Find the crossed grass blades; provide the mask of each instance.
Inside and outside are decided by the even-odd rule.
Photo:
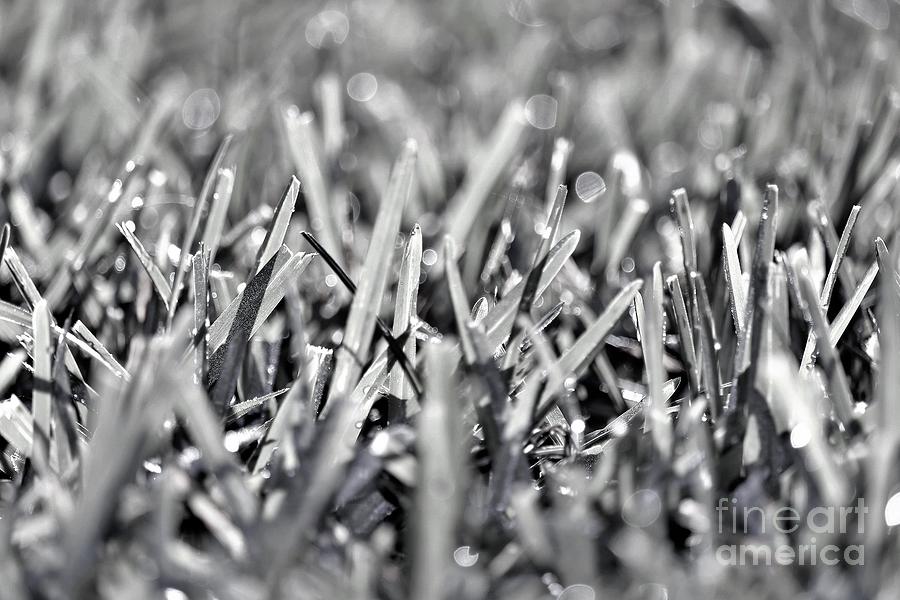
[[[793,598],[804,590],[822,598],[889,598],[897,596],[898,438],[900,419],[900,280],[894,255],[900,158],[896,2],[880,0],[792,3],[742,2],[480,3],[339,3],[322,7],[285,2],[45,2],[0,4],[0,318],[0,598],[221,598]],[[865,566],[729,567],[716,562],[718,499],[764,508],[869,505],[862,534],[833,535],[828,544],[865,544]],[[786,543],[808,543],[811,532],[802,528]]]

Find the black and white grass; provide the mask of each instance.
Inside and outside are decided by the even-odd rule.
[[[894,0],[667,0],[463,2],[333,2],[8,0],[0,3],[0,307],[0,598],[417,598],[870,598],[897,598],[900,512],[900,279],[896,257],[900,211],[900,5]],[[745,544],[796,549],[833,546],[841,561],[728,564],[720,549]],[[824,531],[810,516],[861,505],[850,526]],[[787,508],[797,515],[797,528],[772,527],[772,518]]]

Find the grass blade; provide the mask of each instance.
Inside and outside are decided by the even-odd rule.
[[[829,334],[829,327],[820,304],[821,296],[815,292],[814,285],[809,277],[807,264],[801,260],[795,260],[793,277],[799,285],[800,296],[805,304],[805,310],[818,343],[822,360],[822,365],[830,383],[831,397],[835,413],[846,431],[854,420],[854,403],[845,372],[838,356],[833,347],[826,339]]]
[[[296,177],[292,177],[276,209],[257,258],[255,272],[258,273],[268,261],[276,255],[282,246],[300,189],[300,182]]]
[[[563,384],[564,379],[571,376],[579,377],[587,367],[601,348],[602,342],[633,301],[643,284],[642,279],[633,282],[620,291],[610,302],[601,314],[567,351],[558,358],[551,372],[559,374],[550,379],[538,404],[538,415],[550,408],[550,398],[557,393]]]
[[[52,405],[52,352],[50,328],[50,316],[46,302],[42,299],[37,302],[32,313],[32,328],[34,340],[34,389],[32,395],[32,409],[34,417],[34,457],[37,465],[52,465],[56,463],[52,453],[53,442],[51,435]]]
[[[0,234],[0,264],[2,264],[5,257],[5,253],[7,249],[9,243],[10,235],[10,227],[9,223],[5,223]]]
[[[492,190],[518,153],[527,127],[524,105],[519,101],[515,101],[506,107],[482,155],[470,163],[466,177],[460,189],[450,202],[447,212],[448,233],[457,244],[464,244],[472,227],[477,220]]]
[[[249,331],[250,336],[256,333],[287,292],[288,286],[292,284],[303,271],[315,255],[311,254],[297,253],[290,257],[290,251],[284,246],[281,252],[276,256],[274,266],[279,269],[267,286],[266,291],[252,326]],[[238,315],[244,292],[235,297],[209,328],[208,346],[211,353],[216,353],[228,337],[228,333]]]
[[[33,310],[42,298],[41,295],[14,248],[8,246],[4,255],[4,260],[9,270],[13,280],[17,288],[24,299],[29,310]]]
[[[819,304],[823,313],[827,314],[834,286],[843,263],[847,250],[854,226],[857,220],[860,209],[860,205],[855,205],[851,210],[835,252],[820,295]],[[813,330],[808,335],[801,362],[801,369],[810,365],[814,359],[813,353],[815,346],[815,334]]]
[[[422,236],[420,227],[417,223],[411,232],[401,261],[397,291],[392,334],[395,338],[399,338],[410,330],[412,317],[416,316],[422,256]],[[390,376],[390,392],[393,397],[399,400],[402,406],[393,405],[391,420],[407,418],[418,411],[418,404],[406,376],[398,364],[392,370]],[[410,365],[416,366],[416,339],[410,334],[404,344],[404,352]]]
[[[158,295],[162,301],[164,307],[168,310],[168,302],[171,295],[171,290],[165,276],[160,270],[141,242],[131,230],[127,223],[117,223],[116,227],[123,236],[128,242],[132,250],[149,276]]]
[[[414,142],[408,141],[395,165],[389,186],[378,214],[358,289],[352,301],[341,347],[337,351],[336,363],[332,385],[323,413],[327,415],[330,411],[329,406],[346,401],[348,393],[357,380],[360,372],[360,361],[366,360],[377,314],[383,297],[396,237],[404,207],[410,194],[415,169],[416,147]]]
[[[282,120],[287,141],[288,150],[294,166],[303,183],[304,195],[312,229],[314,233],[331,255],[336,256],[339,264],[343,262],[343,254],[340,234],[332,210],[323,173],[323,167],[316,149],[313,114],[309,112],[300,113],[296,107],[289,107],[282,110]]]
[[[443,579],[449,568],[455,545],[455,534],[460,508],[459,500],[462,489],[459,479],[461,452],[459,433],[461,423],[455,423],[459,409],[455,404],[454,381],[452,375],[452,350],[448,343],[428,344],[426,351],[427,399],[418,420],[417,452],[419,456],[412,543],[413,560],[411,588],[411,598],[442,598],[445,590]]]
[[[483,321],[488,343],[495,350],[509,336],[515,321],[516,314],[525,291],[526,280],[517,283],[504,298],[488,312]],[[539,297],[548,287],[574,252],[580,238],[580,232],[576,230],[563,237],[547,254],[534,297]]]
[[[225,157],[228,152],[232,142],[232,136],[228,135],[223,139],[207,173],[193,209],[191,220],[182,243],[178,267],[168,300],[167,326],[171,327],[177,307],[180,293],[190,260],[191,251],[199,229],[200,224],[207,211],[210,196],[213,191],[213,186]]]
[[[648,384],[648,393],[646,399],[645,421],[644,426],[645,432],[649,430],[657,447],[657,451],[666,461],[671,453],[672,437],[671,424],[666,412],[663,390],[665,375],[663,364],[664,315],[661,265],[658,261],[653,268],[653,280],[651,288],[644,291],[644,307],[641,334],[641,339]]]
[[[835,347],[849,325],[853,317],[859,309],[879,270],[878,262],[876,260],[868,269],[854,291],[852,296],[841,309],[831,324],[830,330],[829,341],[831,346]]]
[[[219,169],[215,190],[213,194],[208,216],[201,237],[201,241],[209,252],[209,263],[213,265],[225,227],[226,218],[233,194],[235,178],[235,168],[230,167]]]

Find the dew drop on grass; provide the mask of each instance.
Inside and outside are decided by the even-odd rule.
[[[476,564],[479,557],[479,553],[473,553],[470,546],[461,546],[454,551],[453,556],[455,563],[462,567],[470,567]]]
[[[189,129],[196,130],[202,130],[207,129],[213,125],[218,118],[221,110],[221,105],[219,97],[215,90],[207,88],[202,88],[191,93],[185,101],[182,108],[182,119],[184,123]]]
[[[533,127],[543,130],[551,129],[556,125],[557,117],[558,103],[556,99],[550,96],[543,94],[538,94],[529,98],[525,105],[525,115],[526,119]]]
[[[354,75],[347,81],[347,94],[354,100],[361,102],[365,102],[371,100],[375,95],[378,89],[378,83],[376,77],[370,73],[362,72]]]
[[[233,431],[230,431],[225,434],[224,439],[224,445],[226,450],[233,453],[238,451],[240,446],[240,437],[238,433]]]
[[[647,489],[642,489],[635,492],[624,501],[622,508],[622,518],[628,525],[638,528],[644,528],[649,526],[655,522],[660,515],[661,511],[661,501],[658,495],[653,490]]]
[[[598,198],[606,191],[606,184],[602,177],[597,173],[592,171],[582,172],[576,179],[575,184],[575,192],[579,199],[586,203],[594,202]]]

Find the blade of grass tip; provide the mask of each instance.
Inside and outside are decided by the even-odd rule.
[[[448,233],[458,244],[464,244],[471,229],[481,214],[484,205],[490,197],[490,193],[519,152],[527,127],[524,104],[518,100],[508,105],[503,112],[486,148],[470,161],[465,179],[459,191],[450,201],[447,211]]]
[[[555,199],[548,213],[547,220],[541,231],[539,248],[536,257],[536,261],[541,259],[552,246],[556,244],[562,215],[567,195],[567,187],[559,184]]]
[[[824,241],[829,254],[836,258],[840,255],[839,251],[840,243],[836,233],[827,209],[821,202],[815,202],[812,207],[816,217],[816,225]],[[838,268],[838,276],[843,287],[846,293],[849,294],[856,288],[856,282],[855,277],[849,263],[841,261]],[[845,226],[845,231],[849,237],[851,232],[847,232],[847,227]],[[854,224],[856,218],[852,216]],[[848,225],[852,224],[848,219]]]
[[[653,268],[653,280],[651,288],[643,290],[644,300],[644,326],[641,330],[641,339],[648,384],[648,392],[646,400],[644,431],[650,431],[660,456],[667,460],[671,452],[672,437],[671,424],[666,412],[665,401],[663,394],[663,385],[665,381],[665,373],[662,362],[664,333],[663,328],[664,309],[661,264],[656,262]]]
[[[619,266],[632,242],[637,231],[649,211],[650,205],[645,199],[635,198],[627,203],[621,219],[612,234],[607,251],[607,261],[605,273],[607,281],[615,281],[617,277]]]
[[[643,280],[636,280],[620,291],[607,306],[601,314],[576,341],[569,349],[558,358],[552,372],[561,374],[549,380],[538,404],[538,415],[551,408],[551,397],[560,391],[565,379],[571,376],[579,377],[600,349],[604,339],[632,303],[643,284]]]
[[[33,310],[34,306],[40,301],[41,295],[14,248],[8,246],[4,256],[4,260],[10,272],[12,278],[17,288],[24,299],[29,310]]]
[[[860,205],[855,205],[851,210],[840,239],[835,250],[829,270],[826,276],[820,296],[819,304],[823,313],[827,314],[830,304],[832,293],[845,256],[847,251],[854,226],[857,220],[860,209]],[[811,329],[808,335],[801,362],[801,369],[810,366],[814,360],[815,334]]]
[[[336,402],[346,402],[348,394],[357,381],[361,369],[360,363],[366,361],[373,332],[376,325],[375,320],[384,294],[396,237],[404,208],[410,194],[415,170],[416,154],[416,143],[412,140],[408,140],[394,167],[388,188],[379,210],[365,262],[359,287],[353,297],[342,343],[337,351],[336,364],[331,388],[322,415],[326,416]]]
[[[30,332],[32,317],[30,312],[7,302],[0,300],[0,339],[6,342],[14,344],[18,343],[17,337],[22,334]]]
[[[276,209],[262,245],[257,256],[255,272],[258,273],[269,260],[276,255],[283,244],[300,189],[300,181],[293,175]]]
[[[10,227],[9,223],[5,223],[0,234],[0,264],[2,264],[9,241],[10,237]]]
[[[700,375],[697,363],[697,356],[693,334],[681,285],[678,274],[673,274],[667,278],[666,282],[672,302],[674,316],[680,342],[683,360],[686,364],[691,392],[695,396],[700,393]]]
[[[446,341],[427,345],[426,349],[427,397],[417,422],[417,440],[418,470],[412,533],[412,553],[411,598],[441,598],[445,591],[444,576],[448,571],[455,544],[454,538],[461,509],[460,502],[463,489],[459,480],[464,457],[459,433],[462,423],[455,422],[459,411],[453,400],[457,398],[454,392],[455,383],[452,374],[452,349]]]
[[[7,206],[13,222],[17,224],[17,236],[21,241],[23,247],[33,256],[45,256],[48,251],[47,245],[48,233],[47,228],[39,217],[40,211],[35,207],[33,198],[20,184],[14,184],[6,198]]]
[[[282,109],[282,121],[286,137],[288,151],[294,166],[302,181],[307,210],[310,216],[310,224],[317,238],[321,240],[325,248],[338,260],[339,264],[343,262],[343,254],[340,234],[332,211],[321,161],[318,155],[314,127],[315,118],[311,112],[300,112],[295,105]]]
[[[614,222],[618,220],[623,200],[623,174],[621,170],[614,167],[611,160],[606,173],[606,180],[608,184],[605,196],[596,202],[596,212],[594,216],[595,227],[593,234],[593,256],[591,264],[591,272],[598,272],[607,264],[608,249]]]
[[[846,432],[854,420],[854,403],[843,367],[835,350],[827,341],[829,327],[819,303],[820,299],[809,276],[807,261],[801,260],[801,256],[797,255],[793,264],[794,276],[788,280],[794,279],[798,283],[800,297],[805,305],[803,309],[818,340],[823,369],[828,379],[831,399],[834,406],[835,413]]]
[[[115,375],[124,379],[127,381],[131,379],[131,375],[127,371],[115,358],[104,345],[100,342],[83,322],[79,320],[75,322],[72,328],[72,332],[79,337],[101,358],[100,362]]]
[[[695,232],[689,204],[687,194],[684,188],[679,188],[673,192],[670,202],[673,211],[676,217],[682,242],[683,258],[685,271],[689,274],[697,270],[697,256]]]
[[[51,421],[52,397],[51,391],[52,379],[50,316],[46,302],[42,299],[36,305],[32,314],[32,327],[34,342],[33,354],[34,360],[34,382],[32,396],[32,408],[34,419],[34,441],[33,452],[36,463],[43,465],[49,465],[56,462],[52,457]]]
[[[754,363],[761,345],[754,335],[758,335],[764,312],[758,309],[767,297],[769,268],[773,261],[778,211],[778,187],[769,183],[766,190],[757,233],[757,240],[751,270],[751,277],[745,313],[743,334],[739,336],[735,357],[735,363],[731,393],[725,411],[731,411],[737,407],[742,390],[740,384],[745,387],[755,385],[755,368]],[[751,371],[747,377],[742,377],[746,371]]]
[[[420,227],[417,223],[413,228],[408,239],[401,262],[397,290],[392,334],[398,339],[410,330],[412,317],[416,315],[422,256],[422,236]],[[390,393],[393,398],[389,405],[389,421],[394,422],[406,419],[420,410],[415,395],[401,366],[393,366],[390,376]],[[414,336],[409,335],[404,344],[404,352],[410,365],[416,366],[416,341]]]
[[[235,167],[233,165],[219,170],[216,186],[212,199],[208,216],[201,237],[201,241],[209,251],[209,263],[213,264],[219,247],[234,189],[235,175]]]
[[[742,335],[744,328],[744,319],[746,311],[746,302],[744,292],[744,281],[737,250],[737,245],[731,229],[727,224],[723,223],[722,227],[723,243],[723,264],[725,277],[730,297],[730,305],[735,331],[738,336]]]
[[[394,360],[398,362],[408,380],[413,391],[417,396],[422,394],[422,388],[413,365],[408,362],[401,344],[377,314],[374,319],[377,331],[386,342]],[[351,278],[320,243],[307,231],[301,234],[320,255],[351,294],[356,294],[357,289]],[[411,320],[416,321],[419,317],[412,315]]]
[[[168,302],[171,295],[171,289],[165,276],[160,270],[141,242],[131,230],[127,223],[117,223],[116,227],[123,236],[128,242],[132,250],[139,260],[143,268],[150,278],[155,290],[162,301],[164,307],[168,309]]]
[[[550,214],[553,205],[556,200],[558,193],[558,187],[564,183],[569,160],[573,146],[572,142],[567,139],[562,137],[555,138],[551,159],[550,169],[545,194],[545,213]]]
[[[851,210],[836,249],[821,292],[820,302],[823,312],[827,310],[830,304],[831,297],[838,274],[843,264],[843,260],[847,252],[854,227],[861,209],[860,205],[854,205]]]
[[[288,392],[291,388],[284,388],[272,392],[237,403],[230,407],[226,421],[229,422],[235,421],[248,414],[254,409],[268,403],[273,400]]]
[[[233,136],[229,134],[222,141],[207,173],[194,206],[190,223],[185,233],[181,247],[179,263],[168,300],[167,327],[171,327],[177,307],[179,297],[188,266],[192,248],[199,229],[200,223],[207,211],[210,196],[213,191],[213,187],[221,166],[233,140]]]
[[[501,345],[511,333],[520,304],[527,284],[526,280],[522,280],[497,304],[486,315],[483,322],[488,343],[495,349]],[[540,297],[556,277],[566,262],[574,252],[580,239],[580,232],[575,230],[562,238],[547,254],[534,297]]]

